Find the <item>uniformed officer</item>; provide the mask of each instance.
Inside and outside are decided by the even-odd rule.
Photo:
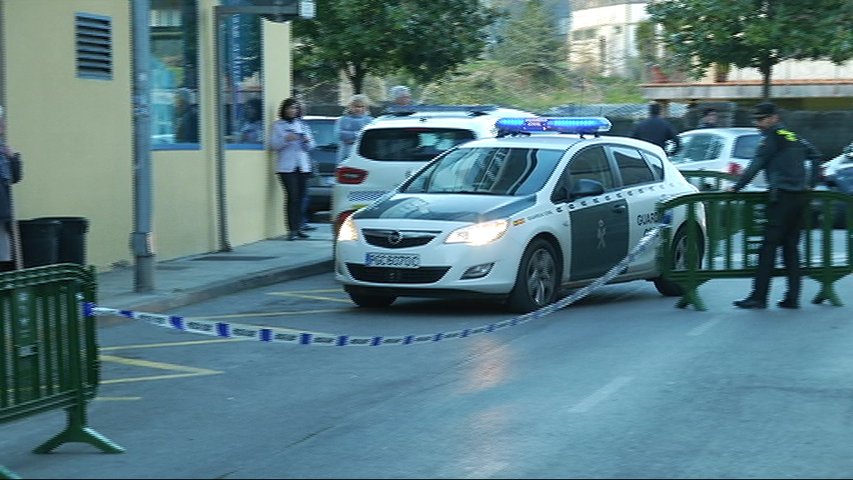
[[[752,160],[731,190],[738,191],[751,181],[760,170],[764,170],[767,178],[769,199],[766,209],[766,222],[758,258],[758,264],[750,296],[734,302],[735,307],[747,309],[765,309],[777,249],[781,246],[787,278],[787,291],[783,299],[776,304],[781,308],[798,309],[801,286],[800,257],[798,247],[804,214],[808,206],[807,191],[812,184],[806,172],[806,159],[815,155],[810,144],[801,141],[795,133],[785,128],[780,122],[777,106],[767,101],[754,106],[753,121],[762,132],[763,138]]]

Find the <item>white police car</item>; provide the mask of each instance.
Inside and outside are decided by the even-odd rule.
[[[331,214],[335,232],[347,216],[392,190],[430,160],[454,146],[471,140],[496,136],[495,122],[503,117],[535,116],[531,112],[491,105],[414,105],[389,108],[388,114],[378,117],[361,131],[352,152],[336,169],[336,181],[333,187]]]
[[[512,312],[529,312],[555,301],[561,289],[589,284],[620,262],[648,231],[660,223],[655,209],[660,200],[697,191],[669,161],[662,149],[647,142],[616,136],[599,136],[599,132],[610,130],[610,122],[604,118],[505,118],[498,121],[499,137],[475,140],[456,147],[434,159],[391,192],[345,219],[336,241],[336,276],[355,304],[366,307],[389,306],[399,296],[487,296],[505,301]],[[678,286],[660,277],[654,246],[637,255],[612,282],[640,279],[652,280],[664,295],[681,295]],[[676,266],[681,262],[686,243],[684,211],[674,211],[672,217]],[[699,226],[704,233],[704,212],[699,212]],[[558,132],[567,134],[529,134],[533,132]]]

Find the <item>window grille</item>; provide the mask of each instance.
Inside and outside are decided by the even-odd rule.
[[[81,78],[112,80],[112,56],[111,19],[107,17],[89,14],[78,13],[75,18],[76,36],[76,54],[77,76]]]

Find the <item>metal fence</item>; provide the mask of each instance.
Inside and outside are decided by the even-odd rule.
[[[107,453],[121,453],[124,449],[88,427],[86,405],[95,396],[99,381],[99,366],[96,336],[96,319],[91,313],[83,310],[83,304],[94,304],[96,293],[95,275],[93,269],[74,264],[56,264],[0,274],[0,385],[0,424],[27,418],[43,412],[63,408],[67,411],[67,426],[63,431],[34,449],[34,453],[48,453],[65,443],[76,442],[88,443]],[[0,478],[17,478],[14,473],[0,466]]]
[[[680,309],[692,304],[697,310],[707,310],[698,292],[699,286],[711,279],[753,277],[757,265],[758,251],[761,244],[768,192],[716,192],[695,193],[666,200],[658,206],[658,213],[663,216],[667,211],[678,208],[687,208],[688,223],[684,228],[673,233],[671,226],[663,230],[660,254],[662,275],[679,284],[685,291],[677,305]],[[834,288],[834,283],[853,271],[853,196],[830,191],[810,191],[809,195],[810,207],[805,214],[803,235],[801,241],[801,270],[803,275],[820,282],[820,289],[812,300],[815,304],[827,301],[836,306],[841,306],[842,302]],[[833,229],[833,213],[839,203],[846,208],[846,228]],[[694,221],[704,208],[706,219],[706,232],[701,231]],[[776,264],[773,271],[774,276],[784,276],[785,270]]]

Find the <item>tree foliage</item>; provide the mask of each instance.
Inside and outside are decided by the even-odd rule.
[[[481,8],[479,0],[432,0],[425,2],[414,0],[316,0],[316,19],[293,22],[298,53],[302,58],[297,64],[297,68],[307,68],[318,78],[328,78],[342,71],[357,94],[363,91],[364,81],[367,75],[385,75],[399,71],[424,84],[438,78],[467,61],[476,58],[486,45],[486,27],[494,21],[496,15],[492,10]]]
[[[553,17],[542,0],[529,0],[518,13],[512,15],[501,33],[493,53],[494,59],[506,66],[516,68],[536,79],[548,79],[563,73],[566,68],[566,47],[564,37],[560,35],[554,24]]]
[[[763,98],[769,98],[773,67],[784,60],[828,60],[839,64],[853,57],[853,2],[846,0],[663,0],[647,5],[651,20],[663,26],[662,43],[685,65],[689,65],[691,74],[696,77],[703,75],[712,64],[734,65],[741,68],[756,68],[763,75]]]

